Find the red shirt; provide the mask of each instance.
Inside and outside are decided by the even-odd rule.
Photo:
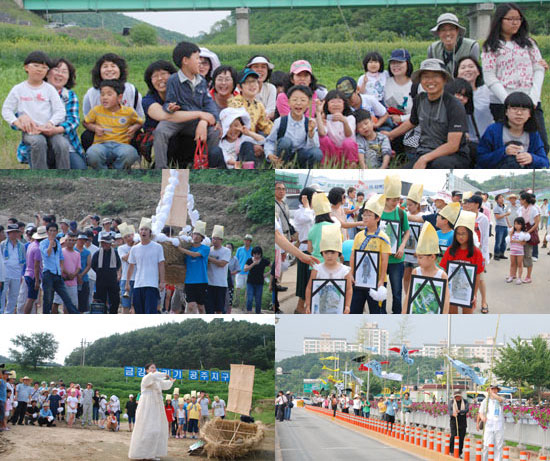
[[[168,422],[172,422],[174,419],[174,410],[172,406],[171,405],[169,406],[165,406],[165,411],[167,418]]]
[[[440,267],[447,271],[448,261],[455,261],[466,262],[477,266],[477,274],[476,276],[482,273],[484,269],[484,263],[483,256],[480,250],[476,247],[474,247],[474,252],[472,257],[468,257],[468,251],[469,250],[458,248],[454,257],[450,253],[450,246],[446,251],[440,263]]]

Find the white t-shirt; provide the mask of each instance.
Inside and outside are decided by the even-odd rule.
[[[346,277],[350,270],[350,267],[344,265],[340,263],[338,268],[333,271],[329,271],[326,267],[324,263],[316,265],[313,266],[317,273],[317,279],[330,279],[334,280],[338,279],[342,279]]]
[[[78,408],[78,400],[76,397],[70,396],[66,398],[67,406],[67,412],[70,413],[76,413]]]
[[[482,137],[488,126],[495,122],[489,108],[491,91],[486,85],[482,85],[475,90],[473,94],[474,112],[474,116],[480,137]],[[469,127],[470,141],[479,142],[479,140],[472,137],[472,134],[475,134],[475,130],[470,129],[470,118],[468,118]]]
[[[178,419],[184,419],[185,417],[186,410],[184,408],[180,408],[178,407],[177,411],[177,415]]]
[[[330,113],[327,117],[326,125],[327,134],[337,147],[340,147],[346,138],[344,130],[344,126],[343,122],[330,120]],[[348,136],[355,141],[356,118],[352,115],[348,115],[346,119],[350,128],[352,132],[351,136]]]
[[[386,82],[389,76],[388,71],[384,71],[373,74],[369,72],[360,76],[357,82],[357,86],[360,87],[363,85],[365,78],[367,78],[367,82],[365,87],[365,91],[363,94],[371,95],[381,102],[384,100],[384,90]]]
[[[361,409],[361,405],[362,405],[361,399],[357,398],[353,400],[353,409],[357,409],[357,410]]]
[[[385,107],[373,96],[369,95],[359,95],[361,98],[361,107],[359,108],[369,111],[373,115],[377,117],[381,117],[385,115],[387,111]],[[352,111],[355,110],[351,107]]]
[[[130,253],[131,247],[126,244],[124,244],[117,248],[120,259],[121,257],[122,269],[122,273],[121,280],[127,280],[127,276],[129,264],[128,261],[124,261],[122,258]],[[131,280],[131,281],[135,281],[135,276],[136,272],[135,269],[132,275]]]
[[[66,114],[65,106],[60,97],[57,91],[51,84],[44,82],[38,87],[31,86],[25,81],[14,86],[10,91],[2,107],[2,116],[11,126],[17,119],[16,113],[20,116],[24,114],[28,115],[36,124],[43,125],[50,122],[54,125],[58,125],[65,120]]]
[[[212,404],[212,407],[214,411],[214,416],[216,417],[220,417],[225,415],[225,403],[223,399],[220,399],[217,403],[215,400]]]
[[[213,286],[224,287],[228,287],[227,281],[228,267],[228,263],[224,267],[220,267],[211,262],[208,262],[207,272],[208,278],[208,285]],[[227,248],[223,246],[218,249],[216,249],[211,245],[209,257],[215,258],[215,259],[229,262],[231,258],[231,251]]]
[[[97,246],[92,243],[89,247],[84,246],[90,252],[91,258],[99,249]],[[90,269],[87,275],[91,281],[96,281],[97,276],[94,270]]]
[[[240,150],[242,143],[247,142],[254,144],[258,144],[254,139],[248,136],[242,135],[235,141],[229,141],[225,138],[220,141],[219,146],[221,149],[223,154],[227,169],[234,169],[236,165],[232,164],[228,164],[228,160],[234,161],[238,160]]]
[[[135,281],[134,288],[149,287],[158,288],[159,282],[159,277],[158,264],[165,260],[162,245],[152,241],[145,245],[139,243],[131,248],[128,262],[135,265],[134,271],[135,273]]]
[[[393,107],[402,111],[406,115],[401,115],[401,121],[403,122],[409,119],[413,104],[413,100],[410,94],[412,85],[412,81],[409,79],[404,85],[400,85],[395,81],[394,77],[389,77],[385,84],[384,100],[387,107]]]
[[[139,116],[144,119],[145,116],[142,104],[142,98],[138,91],[137,96],[137,103],[134,107],[134,104],[137,90],[133,84],[126,82],[124,85],[124,90],[121,105],[128,107],[134,108]],[[100,90],[92,87],[85,94],[82,107],[84,116],[86,116],[91,109],[96,106],[101,105],[100,96]]]
[[[277,92],[276,87],[272,84],[268,82],[264,82],[260,91],[256,96],[255,99],[259,101],[263,104],[265,108],[266,114],[274,113],[276,108],[276,104]]]
[[[497,400],[486,398],[481,404],[480,410],[479,410],[481,414],[485,414],[487,418],[486,426],[486,430],[491,431],[498,431],[503,429],[504,420],[503,413],[503,406]]]

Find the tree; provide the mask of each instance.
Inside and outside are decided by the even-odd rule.
[[[521,402],[521,388],[524,383],[528,384],[528,378],[532,364],[530,359],[532,355],[531,346],[519,337],[512,339],[512,344],[507,344],[505,348],[501,350],[501,355],[497,359],[496,364],[493,369],[494,374],[506,383],[513,383],[519,388],[519,397]]]
[[[151,26],[146,24],[139,24],[131,28],[130,36],[132,41],[135,45],[141,46],[148,45],[157,45],[158,43],[157,31]]]
[[[44,332],[39,333],[35,333],[29,336],[21,334],[10,340],[16,348],[21,348],[22,351],[10,348],[11,357],[14,361],[23,365],[32,366],[35,370],[38,366],[54,359],[59,345],[53,334]]]
[[[550,385],[550,350],[546,341],[542,337],[537,337],[533,339],[530,347],[531,351],[531,357],[529,357],[529,362],[530,370],[527,378],[529,383],[534,386],[540,402],[543,388],[548,388]]]

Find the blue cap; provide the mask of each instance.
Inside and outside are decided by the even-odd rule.
[[[389,61],[395,61],[406,62],[411,60],[411,58],[409,52],[405,49],[396,49],[392,51]]]
[[[260,78],[259,74],[250,68],[247,67],[240,73],[238,79],[238,83],[241,84],[249,77],[252,76],[259,79]]]

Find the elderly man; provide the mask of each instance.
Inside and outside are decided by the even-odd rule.
[[[490,444],[494,445],[494,460],[499,461],[502,459],[502,452],[504,441],[504,420],[503,416],[504,398],[497,394],[500,390],[500,386],[496,384],[492,384],[487,397],[480,405],[479,411],[478,430],[480,430],[479,425],[479,421],[482,421],[484,425],[483,434],[483,461],[488,461],[488,450]]]
[[[456,436],[459,435],[459,453],[462,455],[464,440],[467,429],[467,414],[469,410],[469,403],[463,399],[460,390],[454,393],[454,398],[449,401],[448,408],[448,413],[450,417],[451,438],[450,441],[450,452],[453,453],[454,447],[454,441]]]
[[[7,239],[0,243],[0,256],[3,260],[5,276],[4,287],[2,294],[4,297],[4,313],[9,314],[15,313],[15,309],[20,288],[22,270],[25,263],[25,245],[20,241],[21,233],[17,224],[9,224],[6,229]]]
[[[102,231],[99,235],[100,250],[92,256],[91,266],[97,276],[95,298],[107,305],[108,298],[110,308],[108,313],[117,314],[120,302],[120,292],[118,282],[120,278],[121,262],[117,252],[112,248],[113,236],[109,231]]]
[[[33,386],[30,386],[31,378],[25,376],[22,383],[19,383],[16,387],[16,397],[18,402],[11,420],[13,425],[17,424],[19,425],[23,425],[25,415],[30,395],[33,390]]]

